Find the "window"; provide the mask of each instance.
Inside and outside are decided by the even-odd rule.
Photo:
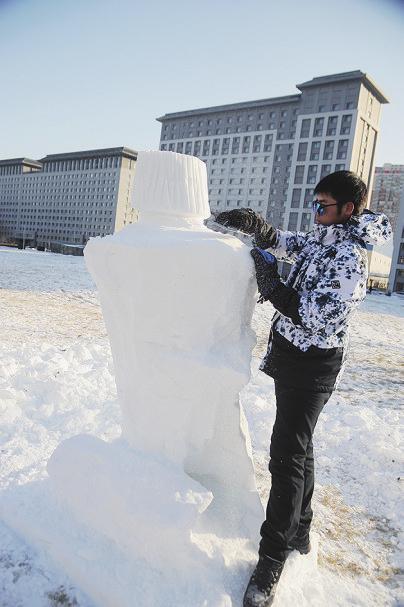
[[[264,144],[263,151],[266,152],[270,152],[272,149],[273,139],[273,135],[271,134],[266,134],[264,140]]]
[[[197,156],[200,154],[201,148],[201,142],[200,140],[196,140],[194,144],[194,155]]]
[[[314,124],[314,131],[313,133],[314,137],[321,137],[323,133],[324,119],[323,117],[319,117],[321,118],[316,118]]]
[[[298,165],[300,166],[296,166],[295,173],[294,183],[296,184],[300,184],[303,183],[304,169],[304,165]]]
[[[204,140],[203,145],[203,154],[201,155],[205,156],[209,155],[210,149],[210,140]]]
[[[348,140],[340,140],[338,143],[337,155],[337,159],[346,159],[347,155],[348,145]]]
[[[346,109],[353,109],[354,105],[353,102],[350,101],[346,103]]]
[[[212,151],[212,155],[217,155],[219,154],[220,146],[220,139],[215,139],[213,140]],[[213,160],[213,163],[217,162],[215,161],[217,160]]]
[[[230,137],[224,137],[223,141],[222,142],[222,154],[227,154],[229,153],[230,141]]]
[[[350,133],[352,118],[352,114],[342,115],[340,134],[348,134]]]
[[[298,213],[296,212],[291,212],[289,216],[288,230],[295,230],[297,229]]]
[[[326,141],[325,143],[323,155],[323,160],[328,160],[332,159],[333,155],[334,147],[334,141],[332,140],[330,141]]]
[[[345,164],[336,164],[335,167],[335,171],[337,171],[344,170],[345,168]]]
[[[299,143],[297,160],[300,161],[305,161],[306,159],[308,144],[307,142],[303,142]]]
[[[312,218],[312,214],[310,213],[303,213],[302,216],[301,220],[301,224],[300,229],[304,232],[309,231]]]
[[[329,164],[325,164],[327,165],[322,165],[321,168],[320,179],[321,179],[327,175],[331,172],[331,165]]]
[[[240,145],[240,137],[234,137],[232,143],[232,149],[231,153],[233,154],[237,154],[239,153]]]
[[[311,119],[303,119],[302,121],[301,128],[300,137],[303,138],[308,138],[310,133]]]
[[[338,103],[334,103],[332,106],[332,111],[337,111],[341,108],[340,107]]]
[[[319,160],[319,157],[321,142],[317,141],[313,141],[311,147],[310,160]]]
[[[308,169],[307,182],[312,184],[316,183],[317,171],[317,165],[309,165]]]
[[[296,189],[293,189],[292,194],[291,207],[293,208],[297,208],[300,206],[301,190],[300,188]]]
[[[311,188],[306,188],[305,191],[303,203],[303,207],[306,208],[311,208],[312,203],[314,195],[314,190]]]
[[[337,116],[332,116],[328,118],[327,131],[327,133],[326,131],[327,136],[332,136],[336,134],[336,130],[338,118]]]
[[[253,139],[253,153],[256,153],[261,151],[262,135],[255,135]]]
[[[177,153],[182,153],[183,151],[183,146],[184,146],[183,142],[178,142],[177,145]]]
[[[243,138],[242,149],[242,153],[249,153],[250,149],[251,137],[249,136],[244,136]]]

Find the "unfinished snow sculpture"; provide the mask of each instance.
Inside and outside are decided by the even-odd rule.
[[[259,502],[256,490],[251,455],[246,445],[247,428],[239,404],[239,392],[249,380],[251,353],[255,340],[250,324],[254,305],[255,283],[248,248],[234,237],[214,232],[204,226],[203,221],[210,215],[205,164],[194,157],[168,152],[142,152],[138,154],[132,203],[139,213],[139,221],[111,237],[91,239],[86,248],[86,261],[99,290],[106,324],[111,342],[119,397],[123,413],[123,437],[138,451],[166,457],[179,465],[192,477],[213,493],[216,502],[226,503],[226,514],[237,511],[247,521],[249,513],[257,514]],[[257,532],[255,519],[252,529]]]
[[[109,538],[129,558],[150,563],[151,569],[191,571],[206,566],[206,554],[196,538],[204,537],[257,539],[263,511],[256,487],[247,426],[239,401],[239,393],[249,380],[251,355],[256,338],[250,326],[256,292],[253,264],[247,247],[235,237],[210,230],[202,223],[210,215],[205,164],[196,158],[169,152],[143,152],[138,154],[132,203],[139,213],[139,221],[110,236],[91,239],[85,250],[86,263],[97,285],[113,354],[118,396],[122,412],[122,438],[111,445],[94,437],[80,436],[67,440],[56,449],[47,465],[52,485],[74,516],[101,537]],[[90,595],[98,597],[96,588],[88,588],[85,582],[85,589]],[[114,593],[112,580],[106,586],[112,597]],[[62,564],[69,571],[69,564],[66,558]]]

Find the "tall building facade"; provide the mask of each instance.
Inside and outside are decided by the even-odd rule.
[[[0,242],[15,242],[46,247],[54,243],[61,243],[75,245],[84,245],[89,237],[113,233],[134,220],[134,213],[130,201],[130,189],[132,184],[137,153],[126,147],[113,148],[49,155],[39,161],[21,158],[0,161]]]
[[[258,212],[276,226],[288,229],[309,230],[312,224],[311,202],[315,185],[322,177],[336,170],[348,169],[358,173],[371,191],[374,168],[374,159],[382,104],[389,102],[369,76],[359,70],[315,78],[296,86],[301,93],[286,96],[165,114],[157,119],[162,123],[160,149],[195,155],[207,163],[210,203],[212,212],[241,207],[249,207]]]
[[[404,293],[404,189],[400,196],[399,207],[396,219],[396,228],[394,234],[394,244],[390,274],[389,279],[389,290],[392,292]]]
[[[404,165],[396,165],[387,163],[380,167],[376,167],[375,170],[374,182],[370,207],[374,212],[384,212],[389,218],[395,233],[397,224],[400,206],[400,199],[401,195],[404,190]]]

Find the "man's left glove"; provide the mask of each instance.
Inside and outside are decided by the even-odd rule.
[[[265,301],[270,299],[272,294],[277,288],[281,284],[281,280],[278,271],[276,258],[269,252],[255,246],[250,252],[254,260],[255,265],[258,290],[261,296],[260,301]]]
[[[254,243],[259,248],[266,249],[275,246],[277,239],[277,231],[272,225],[268,223],[257,213],[250,208],[240,208],[222,212],[216,216],[214,221],[225,226],[233,228],[246,234],[253,235]]]

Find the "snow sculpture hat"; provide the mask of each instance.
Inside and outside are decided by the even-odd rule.
[[[207,175],[205,163],[192,156],[172,152],[158,151],[143,151],[138,153],[136,165],[132,195],[132,205],[142,215],[147,214],[194,218],[204,220],[210,216],[210,209],[208,200]]]

